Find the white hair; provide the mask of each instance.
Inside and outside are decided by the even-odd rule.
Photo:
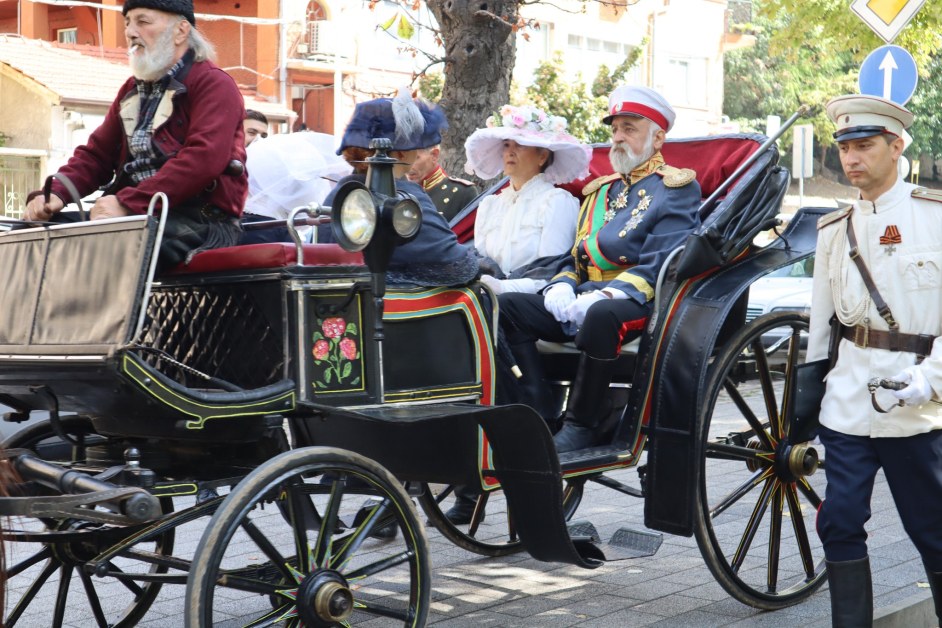
[[[210,61],[215,62],[217,58],[215,48],[212,43],[208,41],[196,27],[191,25],[188,38],[189,47],[194,51],[194,62]]]

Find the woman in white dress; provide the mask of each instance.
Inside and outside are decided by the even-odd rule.
[[[485,198],[478,207],[475,222],[475,248],[484,259],[481,281],[497,292],[538,292],[555,273],[555,262],[562,255],[569,255],[574,242],[579,203],[570,193],[554,186],[587,176],[591,153],[589,148],[565,132],[567,124],[565,118],[549,115],[536,107],[504,105],[498,115],[488,118],[486,128],[476,130],[466,142],[467,171],[485,179],[493,178],[502,171],[511,181],[500,193]]]

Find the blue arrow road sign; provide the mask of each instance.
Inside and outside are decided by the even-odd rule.
[[[886,98],[900,105],[905,105],[913,95],[918,81],[918,76],[915,62],[911,54],[903,48],[893,45],[885,45],[876,49],[869,54],[862,64],[859,73],[859,86],[861,94],[870,95]]]

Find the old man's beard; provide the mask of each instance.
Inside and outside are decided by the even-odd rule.
[[[154,44],[150,48],[145,48],[142,54],[136,54],[136,47],[144,45],[134,41],[129,49],[129,62],[133,75],[138,79],[144,81],[155,81],[162,77],[174,63],[175,47],[173,42],[174,30],[172,24],[168,24],[164,31],[160,34]]]
[[[627,175],[650,159],[654,155],[653,144],[654,137],[652,133],[647,140],[641,152],[639,153],[634,152],[626,142],[615,143],[611,146],[609,156],[611,164],[615,172],[625,175]]]

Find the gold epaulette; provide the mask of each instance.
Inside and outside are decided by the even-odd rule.
[[[619,179],[621,175],[617,173],[603,176],[592,181],[585,185],[582,191],[583,198],[584,197],[595,192],[603,185],[609,182]]]
[[[942,203],[942,190],[933,190],[926,188],[917,188],[912,191],[911,197],[919,199],[938,202]]]
[[[852,204],[851,206],[842,207],[819,218],[817,225],[818,231],[828,225],[844,219],[849,216],[853,208]]]
[[[694,170],[686,168],[681,169],[665,164],[658,168],[657,173],[663,177],[664,185],[669,188],[679,188],[687,185],[695,180],[697,174]]]

